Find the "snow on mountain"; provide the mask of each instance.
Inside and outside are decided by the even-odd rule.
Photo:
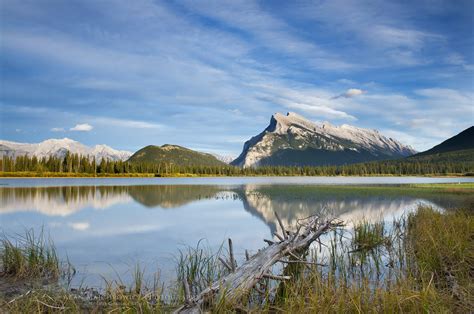
[[[221,155],[212,153],[212,155],[218,159],[218,160],[223,162],[227,164],[230,164],[235,158],[235,156],[227,155]]]
[[[269,126],[261,133],[247,141],[241,154],[232,164],[244,167],[252,167],[262,165],[307,165],[344,164],[375,160],[405,157],[417,153],[414,149],[399,142],[394,139],[385,137],[376,130],[364,129],[348,125],[334,126],[327,122],[320,124],[311,121],[295,113],[290,112],[286,115],[277,113],[272,116]]]
[[[103,145],[98,145],[94,146],[92,150],[91,155],[95,156],[96,159],[103,159],[103,158],[111,160],[126,160],[134,153],[127,151],[122,151],[116,150],[106,145],[101,144]]]
[[[24,155],[33,156],[40,158],[51,156],[64,157],[67,152],[84,156],[89,156],[93,157],[97,160],[100,160],[104,158],[110,160],[126,160],[133,154],[130,152],[116,150],[106,145],[97,145],[92,148],[81,143],[68,138],[62,139],[49,139],[39,143],[20,143],[2,140],[0,140],[0,156],[6,156],[15,157]]]

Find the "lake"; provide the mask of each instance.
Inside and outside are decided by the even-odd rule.
[[[73,284],[98,287],[102,281],[101,276],[112,278],[118,275],[125,280],[130,277],[130,271],[137,262],[145,266],[149,274],[160,269],[162,280],[167,281],[173,279],[176,255],[188,246],[195,247],[200,240],[215,251],[229,237],[233,239],[237,259],[243,259],[245,249],[253,252],[265,246],[263,239],[270,239],[277,226],[274,211],[278,212],[285,225],[295,224],[296,220],[314,214],[339,217],[350,224],[362,220],[390,220],[416,208],[418,204],[427,204],[441,210],[474,202],[474,195],[402,189],[403,184],[425,183],[474,182],[474,178],[365,177],[257,177],[233,178],[179,178],[55,179],[0,179],[0,230],[9,235],[22,234],[26,229],[45,230],[54,242],[61,257],[68,258],[78,271]]]

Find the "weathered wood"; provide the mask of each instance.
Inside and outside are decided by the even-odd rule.
[[[341,225],[341,222],[331,220],[320,223],[317,217],[311,217],[301,221],[297,233],[291,238],[287,237],[284,241],[277,243],[267,240],[270,245],[251,257],[233,272],[215,282],[209,287],[205,289],[198,295],[192,299],[191,304],[186,304],[177,309],[174,313],[200,313],[204,306],[223,299],[227,302],[234,302],[249,292],[260,280],[268,275],[272,265],[289,255],[301,260],[294,252],[301,252],[307,250],[311,243],[330,230]],[[281,280],[282,276],[276,276]]]
[[[282,231],[283,236],[286,240],[287,236],[287,234],[284,226],[279,216],[276,211],[274,212],[275,216],[276,217]]]
[[[186,304],[191,304],[191,297],[190,288],[188,282],[186,278],[183,278],[184,293],[185,301]]]
[[[274,232],[274,234],[280,241],[284,241],[285,239],[276,232]]]
[[[280,262],[284,264],[290,264],[299,263],[303,264],[310,265],[324,266],[324,267],[328,265],[326,264],[324,264],[312,262],[300,260],[281,260],[277,261]]]
[[[233,271],[232,267],[221,257],[218,258],[221,262],[229,271]]]
[[[230,238],[228,239],[229,251],[230,265],[232,269],[232,271],[235,271],[236,267],[236,262],[234,258],[234,256],[232,240]]]
[[[267,278],[270,279],[283,281],[286,280],[290,280],[291,278],[291,276],[287,276],[273,275],[268,273],[263,275],[263,278]]]
[[[262,240],[267,243],[267,244],[271,246],[272,245],[276,243],[277,242],[275,242],[271,240],[265,239]]]

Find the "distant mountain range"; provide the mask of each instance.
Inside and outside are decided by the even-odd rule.
[[[130,162],[164,163],[171,163],[178,166],[226,166],[227,164],[219,160],[213,154],[198,152],[181,146],[166,144],[161,146],[156,146],[150,145],[143,148],[134,153],[129,159]]]
[[[337,165],[387,159],[395,159],[412,155],[417,152],[409,146],[404,145],[394,139],[385,137],[376,130],[364,129],[348,125],[334,126],[327,122],[320,124],[315,123],[297,114],[291,112],[286,115],[277,113],[272,116],[268,127],[262,132],[246,142],[240,156],[231,164],[242,167],[253,167],[267,165],[302,166]]]
[[[0,158],[4,156],[15,157],[23,155],[34,156],[41,158],[51,156],[63,157],[68,152],[97,159],[120,160],[133,162],[170,163],[179,166],[225,166],[229,164],[241,167],[255,167],[269,165],[296,166],[339,165],[381,160],[403,159],[409,162],[459,162],[472,161],[474,157],[474,127],[469,128],[425,152],[417,153],[414,149],[395,140],[384,136],[376,130],[365,129],[347,125],[335,126],[326,122],[319,124],[311,121],[299,115],[290,112],[286,116],[279,113],[273,115],[267,128],[262,132],[245,143],[242,153],[233,161],[227,156],[221,156],[195,151],[181,146],[167,144],[160,146],[149,145],[134,153],[127,151],[116,150],[106,145],[98,145],[90,147],[68,138],[60,139],[51,139],[35,144],[22,143],[0,140]]]
[[[214,154],[215,153],[211,154],[216,157],[219,160],[227,164],[230,164],[235,158],[235,156],[228,155],[224,155]]]
[[[0,140],[0,157],[6,156],[15,157],[24,155],[33,156],[40,158],[51,156],[64,157],[67,151],[74,154],[93,157],[97,160],[101,160],[104,158],[110,160],[127,160],[132,154],[132,152],[116,150],[106,145],[98,145],[90,147],[71,139],[65,138],[63,139],[51,139],[38,143],[28,144],[30,143],[22,143]]]

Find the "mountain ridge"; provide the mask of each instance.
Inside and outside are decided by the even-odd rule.
[[[395,140],[384,136],[377,131],[360,128],[344,124],[338,127],[326,122],[318,124],[292,112],[288,112],[286,116],[280,113],[276,113],[271,117],[269,125],[260,133],[244,143],[243,151],[231,164],[243,167],[254,167],[262,165],[303,166],[313,166],[329,164],[340,164],[405,157],[417,153],[414,149]],[[298,162],[298,156],[304,156],[304,160]],[[292,161],[286,163],[285,158]]]
[[[472,126],[449,138],[437,145],[426,151],[417,154],[412,157],[430,155],[470,149],[474,149],[474,126]]]
[[[60,157],[64,157],[68,151],[73,154],[77,154],[85,156],[89,156],[93,157],[97,160],[107,159],[110,160],[126,160],[133,154],[128,151],[118,150],[114,149],[107,145],[101,144],[90,147],[79,142],[68,138],[64,138],[62,139],[48,139],[38,143],[24,143],[2,140],[0,140],[0,157],[6,156],[11,157],[15,157],[27,155],[30,156],[35,156],[39,158],[43,158],[51,156]]]

